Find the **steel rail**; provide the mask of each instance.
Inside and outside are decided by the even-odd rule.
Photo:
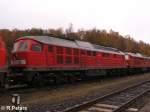
[[[143,92],[137,96],[133,98],[124,104],[112,111],[113,112],[121,112],[126,109],[132,104],[139,98],[143,96],[147,93],[150,92],[150,89],[147,90]]]
[[[114,92],[109,93],[103,96],[99,97],[95,99],[89,100],[91,101],[84,102],[81,104],[76,105],[72,107],[66,108],[67,109],[60,111],[63,112],[75,112],[83,110],[90,107],[95,104],[102,101],[103,100],[107,98],[111,98],[110,97],[118,94],[129,89],[131,89],[139,86],[146,83],[150,82],[150,80],[146,80],[146,81],[141,82],[137,84],[132,85],[123,89],[118,90]],[[136,100],[136,99],[145,94],[149,91],[150,91],[150,89],[147,89],[149,90],[143,92],[137,96],[131,99],[126,103],[120,106],[114,110],[111,111],[114,112],[120,112],[125,109],[127,109],[128,106]]]

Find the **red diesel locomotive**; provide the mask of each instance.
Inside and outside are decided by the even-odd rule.
[[[112,51],[104,50],[100,49],[100,46],[91,44],[87,42],[77,41],[73,41],[62,39],[52,37],[44,36],[34,36],[30,37],[25,37],[17,39],[15,42],[11,57],[11,66],[14,67],[23,68],[27,70],[30,69],[44,70],[48,68],[49,69],[61,69],[66,70],[73,69],[71,70],[78,69],[102,69],[100,68],[106,69],[110,69],[114,68],[117,69],[122,68],[126,68],[126,64],[125,60],[124,55],[122,52],[116,51]]]
[[[5,67],[6,69],[6,51],[4,43],[2,39],[2,37],[0,37],[0,85],[2,85],[4,77],[4,73],[6,72]]]
[[[85,79],[89,76],[106,75],[117,74],[125,74],[129,72],[133,73],[134,72],[148,71],[150,67],[150,58],[138,54],[128,53],[124,53],[114,48],[106,47],[93,44],[77,40],[71,40],[46,36],[27,36],[17,39],[14,43],[13,49],[11,53],[11,63],[8,71],[4,74],[3,85],[7,87],[10,85],[22,84],[43,84],[48,81],[52,80],[56,82],[60,81],[71,81],[74,79],[80,78]]]
[[[126,61],[129,68],[135,70],[133,69],[142,70],[146,70],[147,68],[147,71],[149,67],[150,69],[150,57],[142,56],[141,54],[127,53],[126,54]]]
[[[6,64],[6,50],[4,44],[4,43],[1,39],[0,37],[0,68],[1,70],[5,68]]]

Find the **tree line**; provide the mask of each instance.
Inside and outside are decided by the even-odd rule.
[[[3,38],[4,42],[5,40],[6,47],[9,53],[11,51],[13,44],[13,43],[15,40],[16,39],[23,36],[29,36],[34,35],[34,36],[38,35],[47,36],[51,36],[59,38],[66,38],[79,40],[91,42],[91,43],[109,47],[113,47],[118,49],[124,52],[127,52],[140,53],[144,55],[150,56],[150,44],[146,43],[142,41],[136,41],[129,35],[123,36],[119,34],[120,33],[112,30],[111,29],[108,33],[106,30],[100,30],[95,28],[87,30],[81,29],[75,32],[73,31],[72,24],[69,28],[64,31],[64,29],[63,28],[53,29],[45,29],[35,28],[23,30],[15,29],[11,30],[7,29],[0,29],[0,34]]]

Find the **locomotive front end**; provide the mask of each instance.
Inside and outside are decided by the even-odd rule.
[[[27,63],[27,55],[29,47],[29,42],[26,40],[17,40],[14,45],[13,48],[12,52],[11,53],[11,67],[26,67]]]

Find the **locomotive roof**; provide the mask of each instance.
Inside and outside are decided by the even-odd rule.
[[[108,50],[109,51],[119,52],[119,50],[115,48],[102,46],[93,44],[93,47],[96,49]]]
[[[146,59],[150,59],[150,57],[145,56],[139,53],[132,53],[128,52],[130,53],[125,53],[127,54],[134,57],[142,58]]]
[[[69,47],[77,48],[78,47],[74,41],[72,41],[65,39],[58,38],[46,36],[27,36],[23,38],[30,38],[43,43],[50,44],[58,45],[62,46],[66,45],[64,46]]]
[[[47,36],[26,36],[18,39],[17,40],[21,39],[26,38],[32,39],[43,43],[55,45],[69,47],[73,48],[77,48],[89,50],[99,51],[109,53],[113,53],[123,55],[125,54],[121,52],[117,49],[109,47],[106,47],[98,45],[92,44],[88,42],[76,40],[68,40],[67,38],[65,39],[53,37]]]

